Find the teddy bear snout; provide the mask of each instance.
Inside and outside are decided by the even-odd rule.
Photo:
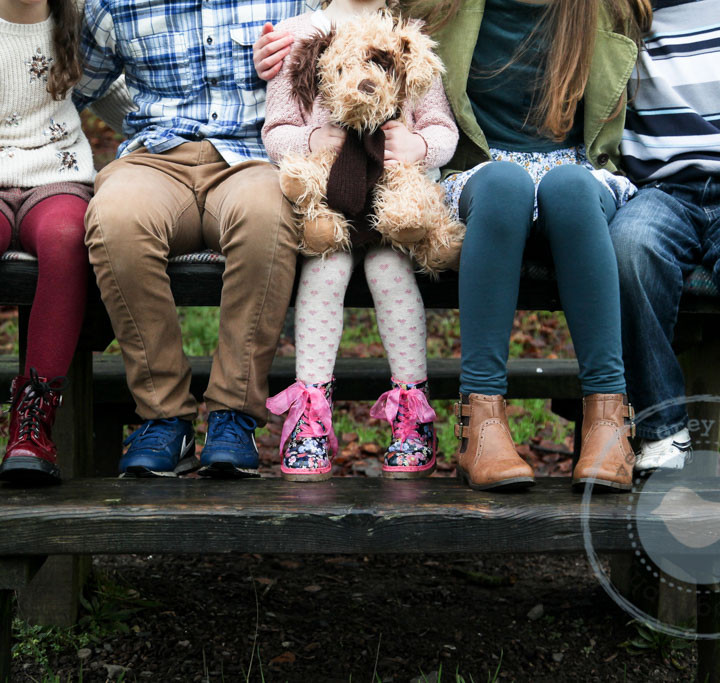
[[[374,93],[377,87],[374,81],[367,79],[363,79],[358,85],[358,90],[363,93],[370,95]]]

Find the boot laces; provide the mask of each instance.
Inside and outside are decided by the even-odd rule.
[[[435,413],[429,404],[424,392],[414,387],[407,389],[398,385],[383,394],[371,409],[370,413],[371,417],[385,420],[392,425],[393,439],[404,441],[410,438],[420,440],[418,429],[420,425],[433,421],[436,417]]]
[[[421,393],[416,388],[409,391],[401,391],[396,419],[393,424],[393,435],[402,441],[411,440],[420,440],[421,438],[417,430],[420,424],[417,412],[413,411],[410,406],[409,395],[412,390]]]
[[[212,438],[221,441],[228,436],[230,441],[244,443],[250,441],[253,430],[258,426],[254,419],[237,411],[229,410],[217,410],[214,414],[211,430],[212,430]]]
[[[127,446],[132,444],[137,448],[143,447],[154,448],[161,448],[169,441],[173,439],[177,431],[176,425],[179,418],[161,418],[149,420],[133,432],[124,440],[123,445]]]
[[[296,426],[300,425],[296,436],[303,438],[314,438],[327,437],[331,453],[335,454],[338,446],[337,439],[332,428],[332,420],[330,404],[325,391],[317,386],[306,385],[299,380],[292,385],[267,401],[266,405],[271,412],[278,415],[288,411],[288,416],[283,426],[281,437],[280,450],[284,449],[285,444]]]
[[[60,376],[46,380],[40,378],[35,368],[30,368],[30,381],[20,393],[17,405],[17,409],[19,417],[18,440],[26,440],[31,438],[37,441],[41,435],[41,429],[45,429],[44,422],[47,418],[46,409],[49,405],[48,394],[52,398],[53,393],[60,392],[67,387],[67,378]]]

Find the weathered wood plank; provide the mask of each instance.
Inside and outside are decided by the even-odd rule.
[[[508,366],[508,398],[533,398],[578,399],[581,394],[577,377],[578,369],[577,361],[573,359],[510,359]],[[389,387],[390,371],[387,360],[382,358],[338,358],[335,369],[337,381],[336,398],[340,400],[374,400]],[[132,405],[132,400],[126,381],[121,356],[96,354],[93,359],[93,389],[95,406],[116,406],[120,404]],[[428,360],[428,374],[433,398],[457,398],[459,385],[459,358],[437,358]],[[295,379],[295,359],[291,357],[275,358],[269,377],[271,394],[279,392]],[[201,398],[209,379],[211,360],[208,356],[190,358],[193,371],[191,391],[196,397]],[[17,358],[3,355],[0,359],[0,392],[9,387],[11,379],[17,372]]]
[[[222,282],[223,264],[181,264],[175,263],[168,266],[173,294],[178,305],[219,305]],[[31,304],[34,295],[37,276],[37,264],[33,262],[17,261],[0,261],[0,304],[12,305]],[[518,309],[559,310],[561,307],[555,282],[547,280],[523,278],[521,284]],[[419,275],[418,280],[426,308],[457,308],[457,273],[442,273],[437,281]],[[372,305],[362,271],[358,269],[351,280],[345,301],[348,306],[366,307]],[[716,314],[720,311],[720,302],[717,298],[684,295],[681,307],[683,311]],[[93,312],[99,301],[99,295],[93,283],[89,296],[89,309]]]
[[[38,492],[0,489],[0,554],[124,553],[129,552],[183,553],[236,551],[333,553],[436,552],[576,552],[584,549],[581,521],[581,496],[571,493],[568,479],[540,480],[534,490],[520,495],[476,493],[453,480],[391,481],[368,479],[339,479],[317,485],[288,483],[272,478],[237,482],[190,480],[131,481],[110,479],[72,481],[55,489]],[[596,551],[629,551],[626,523],[627,500],[626,496],[594,496],[588,510]],[[648,523],[663,528],[661,519],[648,518]],[[679,516],[690,514],[686,509],[676,511]]]

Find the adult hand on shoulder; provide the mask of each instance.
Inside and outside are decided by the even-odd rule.
[[[347,132],[346,130],[328,122],[321,127],[315,129],[311,132],[308,144],[311,152],[330,147],[339,152],[346,138]]]
[[[271,23],[267,22],[263,27],[260,38],[253,44],[253,61],[259,77],[263,80],[268,81],[275,77],[281,68],[285,57],[290,52],[292,43],[294,39],[291,33],[276,31]]]
[[[401,162],[415,163],[425,158],[427,150],[426,143],[420,135],[413,133],[400,121],[394,120],[385,123],[382,128],[385,134],[385,146],[384,163],[385,167],[391,166]]]

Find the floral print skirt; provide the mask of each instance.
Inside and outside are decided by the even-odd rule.
[[[606,170],[596,170],[587,158],[584,145],[561,149],[548,152],[519,152],[489,148],[493,161],[507,161],[515,163],[526,169],[535,184],[536,191],[542,177],[554,167],[569,164],[581,165],[589,170],[597,180],[611,192],[619,209],[637,190],[630,180],[622,176],[615,175]],[[448,176],[442,183],[445,189],[447,202],[455,219],[459,221],[459,199],[468,180],[481,168],[492,161],[488,161],[478,165],[466,171]],[[536,200],[534,217],[537,218],[537,202]]]

